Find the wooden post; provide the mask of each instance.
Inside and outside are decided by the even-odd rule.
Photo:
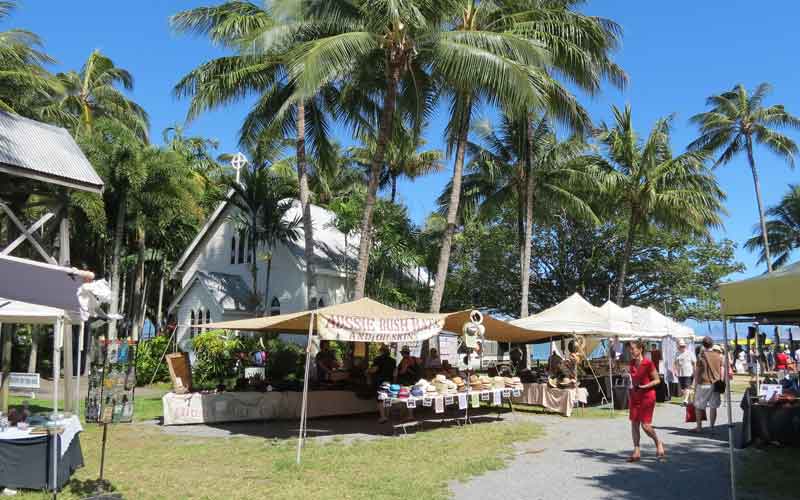
[[[73,348],[72,341],[73,337],[72,326],[70,323],[65,323],[63,335],[63,342],[62,347],[64,366],[63,365],[64,381],[64,403],[63,407],[65,411],[74,411],[74,395],[75,387],[72,381],[74,364],[73,361]],[[58,261],[60,266],[68,267],[70,264],[70,229],[69,218],[66,216],[60,220],[59,241],[59,252]]]

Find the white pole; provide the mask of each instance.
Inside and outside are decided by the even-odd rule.
[[[615,356],[615,352],[612,345],[612,339],[607,339],[609,370],[609,382],[610,402],[611,406],[610,408],[612,416],[615,409],[614,402],[613,372],[612,356],[616,357]]]
[[[84,348],[84,336],[85,322],[81,321],[79,328],[78,348],[77,355],[77,374],[75,382],[75,414],[79,416],[80,414],[80,380],[82,372],[81,367],[81,354]]]
[[[307,400],[309,380],[310,362],[312,336],[314,325],[314,315],[313,311],[310,315],[309,323],[305,365],[304,376],[303,392],[301,409],[300,426],[297,449],[296,462],[299,465],[301,461],[301,451],[305,434],[305,424],[307,415]]]
[[[53,411],[54,413],[58,411],[58,401],[60,377],[60,341],[62,337],[64,325],[64,319],[58,318],[54,326],[53,351],[53,360],[52,364],[53,376]]]
[[[731,500],[736,500],[735,472],[734,449],[733,438],[734,426],[732,422],[731,382],[728,378],[729,368],[728,345],[727,318],[723,315],[724,356],[725,361],[724,366],[725,373],[723,375],[726,381],[726,398],[728,422],[729,459],[730,461],[730,482]]]

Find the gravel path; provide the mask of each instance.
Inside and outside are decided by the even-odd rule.
[[[662,463],[655,461],[655,448],[650,439],[642,435],[642,461],[634,465],[625,462],[631,448],[630,425],[627,418],[587,419],[544,416],[524,417],[545,425],[547,434],[545,438],[518,445],[517,455],[506,469],[488,473],[465,483],[452,483],[451,488],[456,500],[496,498],[535,500],[595,500],[604,499],[627,500],[646,498],[650,500],[683,500],[704,499],[723,500],[728,497],[728,477],[727,432],[719,426],[714,434],[699,436],[686,432],[690,425],[684,423],[685,408],[666,403],[656,409],[654,420],[658,434],[665,443],[668,460]],[[734,405],[734,421],[741,421],[741,411]],[[727,415],[722,407],[719,417]]]

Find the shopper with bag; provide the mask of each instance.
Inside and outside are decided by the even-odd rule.
[[[721,405],[721,394],[725,392],[725,372],[722,353],[720,347],[714,346],[712,338],[706,335],[702,340],[703,350],[698,357],[695,374],[695,399],[694,404],[696,411],[696,427],[690,431],[698,433],[702,431],[702,411],[708,408],[708,418],[712,431],[716,423],[717,410]]]
[[[629,397],[629,418],[631,422],[632,437],[634,449],[627,462],[638,462],[640,458],[640,429],[644,431],[655,443],[657,450],[657,457],[660,461],[665,458],[665,452],[663,444],[652,426],[652,422],[656,401],[656,394],[655,387],[661,383],[658,371],[653,362],[643,357],[645,345],[643,341],[637,340],[629,344],[632,359],[629,372],[631,376],[632,384]]]

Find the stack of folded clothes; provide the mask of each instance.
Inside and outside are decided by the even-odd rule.
[[[399,394],[401,388],[400,385],[396,384],[392,384],[391,386],[390,384],[390,390],[389,394],[391,398],[396,398],[400,395]]]
[[[411,388],[411,396],[416,397],[414,398],[423,397],[424,395],[424,391],[426,390],[421,387],[417,385],[416,385]]]
[[[410,395],[410,389],[407,387],[401,387],[398,394],[398,398],[403,399],[407,399]]]

